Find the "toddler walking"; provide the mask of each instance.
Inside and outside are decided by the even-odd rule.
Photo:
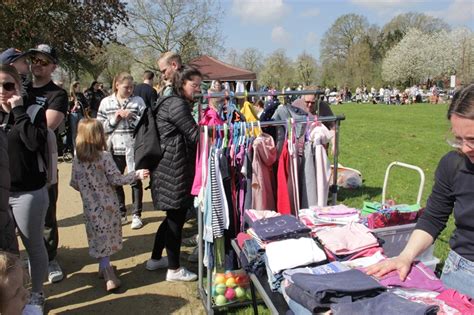
[[[110,256],[122,249],[122,229],[118,198],[114,186],[130,184],[149,176],[149,170],[138,170],[122,175],[118,169],[110,153],[105,151],[107,148],[103,125],[97,119],[82,119],[78,126],[76,142],[76,153],[72,165],[71,186],[80,192],[83,204],[85,224],[89,247],[89,254],[99,260],[99,276],[105,279],[107,292],[120,287],[120,281],[116,276],[110,262]]]

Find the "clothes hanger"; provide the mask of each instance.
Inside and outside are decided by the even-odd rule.
[[[223,126],[224,130],[224,134],[223,145],[224,148],[227,148],[228,144],[228,125],[225,123]]]

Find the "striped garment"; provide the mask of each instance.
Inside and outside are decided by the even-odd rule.
[[[219,189],[217,174],[218,163],[216,159],[216,151],[212,150],[210,158],[210,175],[212,206],[212,226],[213,234],[214,238],[218,238],[224,236],[224,219],[222,197],[221,192]]]
[[[134,142],[133,133],[136,126],[141,117],[146,105],[141,97],[137,96],[133,96],[127,99],[121,105],[118,101],[115,94],[114,94],[102,99],[98,110],[97,119],[102,122],[106,135],[112,138],[107,141],[112,147],[108,149],[115,155],[125,155],[127,148],[133,147]],[[123,119],[117,122],[115,118],[115,114],[120,109],[126,109],[134,114],[130,119]]]

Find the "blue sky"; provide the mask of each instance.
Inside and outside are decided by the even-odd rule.
[[[319,59],[320,41],[324,34],[339,16],[349,13],[364,15],[370,23],[382,26],[398,14],[408,12],[419,12],[442,18],[453,27],[466,26],[474,31],[474,0],[434,0],[428,1],[406,0],[266,0],[220,0],[225,13],[220,27],[225,38],[225,49],[234,48],[239,52],[248,47],[256,48],[267,55],[279,48],[285,48],[287,56],[294,59],[304,50]]]

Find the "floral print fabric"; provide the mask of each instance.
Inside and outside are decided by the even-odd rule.
[[[117,168],[112,156],[109,152],[103,152],[101,156],[97,161],[91,162],[81,162],[75,157],[73,161],[70,185],[76,190],[80,192],[83,204],[84,216],[89,247],[89,255],[95,258],[100,258],[109,256],[119,251],[122,247],[122,230],[118,199],[115,191],[114,186],[130,184],[136,181],[135,171],[123,176]]]

